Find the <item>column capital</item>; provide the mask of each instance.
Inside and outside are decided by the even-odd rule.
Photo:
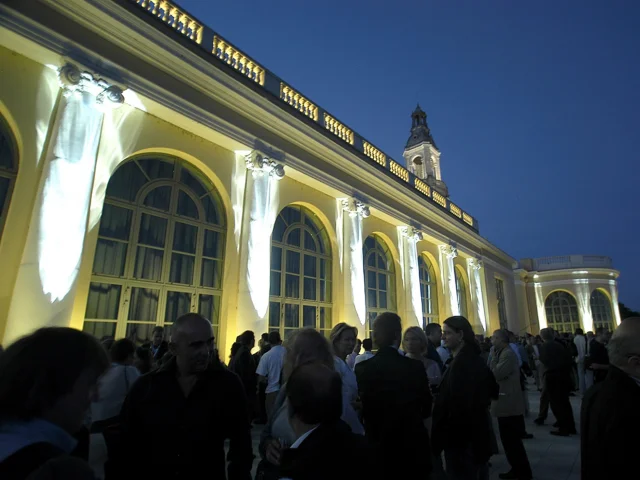
[[[403,237],[407,238],[409,240],[417,242],[423,239],[423,235],[421,231],[412,226],[404,226],[399,228]]]
[[[348,216],[355,216],[359,215],[363,218],[367,218],[370,214],[370,210],[368,206],[362,202],[356,199],[352,198],[341,198],[342,209],[350,215]]]
[[[246,166],[248,170],[252,171],[254,176],[266,174],[274,177],[278,180],[282,179],[285,175],[284,166],[268,157],[258,150],[253,150],[250,154],[245,157]]]
[[[77,93],[87,92],[96,96],[96,104],[107,107],[117,107],[124,102],[123,89],[119,86],[108,82],[94,73],[87,71],[83,71],[74,63],[68,62],[58,69],[58,76],[59,82],[64,91],[65,97]]]
[[[479,258],[468,258],[467,260],[467,264],[471,269],[476,270],[480,270],[483,266],[483,261]]]
[[[451,259],[452,259],[458,256],[458,252],[456,246],[452,244],[443,244],[438,246],[439,249],[442,254],[446,256],[446,258]]]

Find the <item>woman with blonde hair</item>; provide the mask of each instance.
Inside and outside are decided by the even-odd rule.
[[[313,363],[320,363],[335,371],[336,361],[329,343],[325,337],[313,328],[304,328],[293,333],[285,342],[286,351],[283,364],[282,379],[283,385],[274,403],[273,412],[261,435],[259,449],[262,460],[259,465],[257,477],[265,480],[281,478],[279,468],[282,451],[294,443],[296,439],[295,434],[289,423],[288,406],[285,384],[293,371],[301,365]],[[363,427],[355,417],[357,424],[353,424],[351,415],[348,410],[346,399],[346,392],[343,384],[343,411],[342,418],[351,428],[354,433],[364,433]]]
[[[429,379],[429,383],[433,390],[440,383],[441,377],[440,368],[436,362],[426,357],[428,346],[428,340],[424,331],[419,326],[414,326],[406,329],[404,333],[402,343],[406,356],[421,362],[424,366],[426,372]]]

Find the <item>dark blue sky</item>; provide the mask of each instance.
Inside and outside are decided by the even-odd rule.
[[[640,166],[637,143],[640,133],[640,0],[604,0],[540,1],[352,0],[298,1],[289,0],[216,2],[180,0],[180,4],[217,32],[396,159],[400,159],[409,133],[410,114],[418,101],[427,113],[429,126],[442,153],[441,166],[452,200],[480,220],[481,234],[516,258],[571,254],[610,255],[620,272],[620,301],[640,310],[640,257],[637,244],[640,233],[637,194]]]

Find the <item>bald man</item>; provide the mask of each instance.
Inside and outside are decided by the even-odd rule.
[[[241,382],[236,375],[210,361],[214,350],[214,338],[211,323],[199,314],[189,313],[174,321],[169,348],[173,357],[159,369],[139,378],[133,386],[121,411],[122,435],[121,465],[126,469],[120,472],[122,478],[183,479],[200,477],[203,472],[209,472],[210,478],[237,480],[250,480],[253,456],[249,422],[245,410],[246,400]],[[224,441],[230,440],[227,466],[225,460]]]
[[[626,318],[615,331],[607,347],[610,364],[608,374],[604,381],[595,385],[588,390],[583,400],[581,414],[581,456],[583,480],[601,480],[607,478],[637,478],[639,468],[637,459],[640,429],[640,317]]]

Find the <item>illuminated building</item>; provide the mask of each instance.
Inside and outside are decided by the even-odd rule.
[[[169,327],[176,317],[188,311],[200,311],[214,323],[219,347],[225,352],[241,331],[279,329],[283,335],[305,325],[327,332],[339,320],[358,326],[361,338],[368,334],[371,320],[380,311],[396,311],[407,326],[441,321],[453,314],[465,314],[479,334],[503,326],[520,333],[535,326],[536,296],[528,278],[514,259],[479,235],[479,221],[453,201],[444,179],[447,171],[420,106],[411,114],[411,130],[402,161],[397,161],[225,39],[171,2],[140,0],[69,0],[64,2],[28,0],[0,6],[1,121],[0,206],[0,336],[4,344],[42,325],[69,325],[96,334],[145,340],[155,324]]]

